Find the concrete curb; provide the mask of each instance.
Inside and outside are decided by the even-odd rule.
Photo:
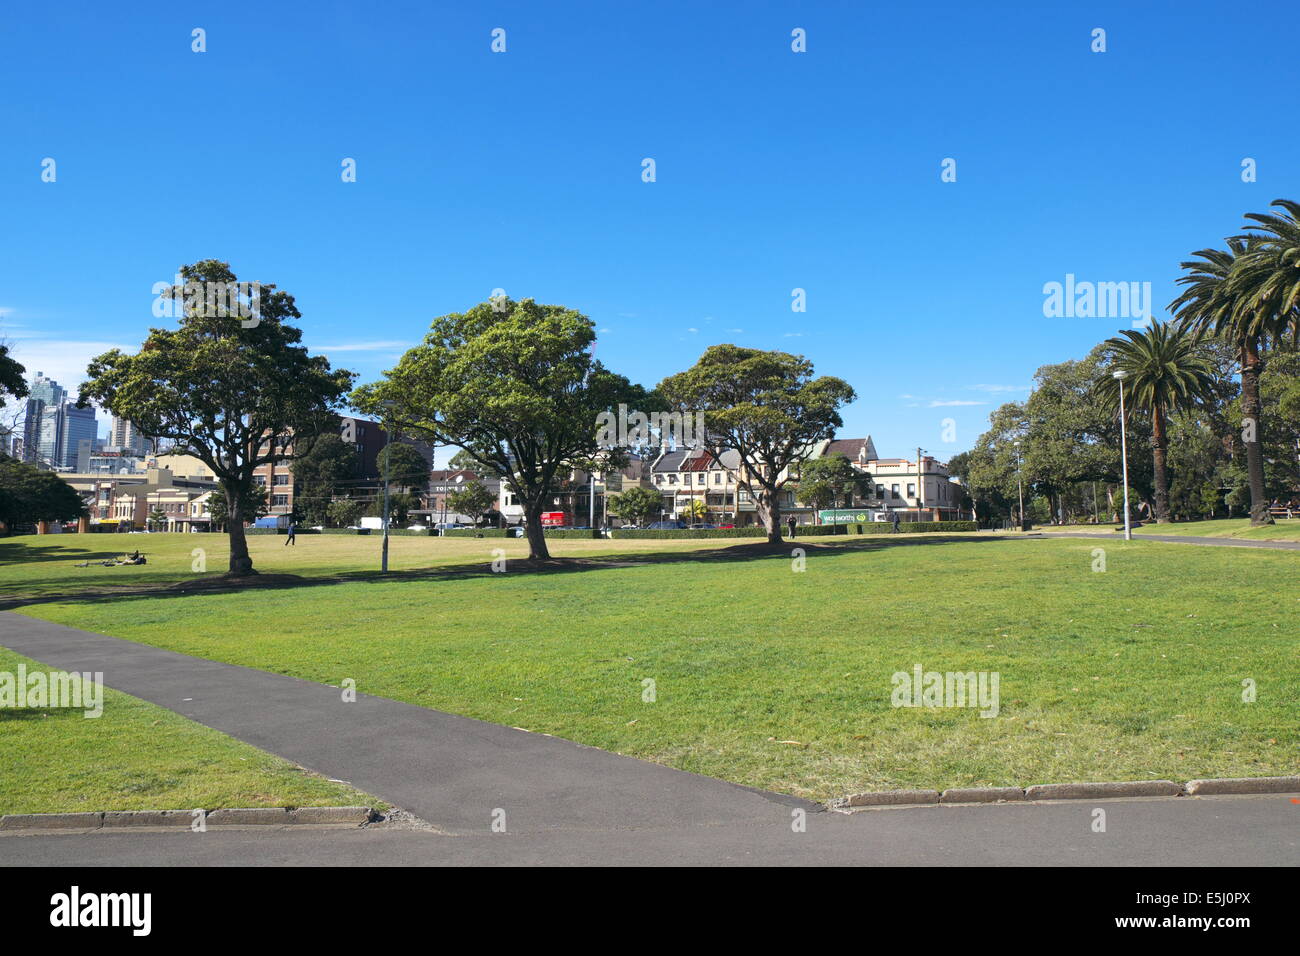
[[[1011,787],[955,788],[942,791],[926,790],[903,790],[860,793],[831,800],[825,805],[831,810],[859,807],[971,804],[1064,800],[1288,793],[1300,793],[1300,776],[1193,780],[1183,784],[1166,780],[1131,781],[1034,785],[1024,788]]]
[[[917,805],[936,804],[939,800],[939,792],[935,790],[899,790],[895,791],[871,792],[852,795],[830,802],[828,805],[832,810],[847,807],[884,806]]]
[[[1186,786],[1186,792],[1191,795],[1240,794],[1263,793],[1300,793],[1300,776],[1283,776],[1279,777],[1245,778],[1227,778],[1189,781]]]
[[[189,829],[196,818],[193,810],[166,810],[162,811],[119,811],[80,813],[31,814],[11,814],[0,817],[0,830],[111,829],[137,827],[160,827]],[[243,808],[221,809],[206,812],[205,827],[263,825],[340,825],[358,826],[372,821],[375,815],[370,807],[304,807],[291,810],[284,808]]]
[[[988,788],[962,788],[950,789],[943,791],[940,797],[940,803],[989,803],[1009,801],[1024,801],[1026,798],[1024,789],[1013,787],[992,787]]]
[[[1030,801],[1041,800],[1098,799],[1125,797],[1180,796],[1183,792],[1183,785],[1167,780],[1135,781],[1065,784],[1041,784],[1025,788],[1025,799]]]

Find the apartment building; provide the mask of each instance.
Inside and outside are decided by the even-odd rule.
[[[377,457],[389,440],[388,433],[378,422],[343,415],[339,420],[339,434],[344,442],[352,445],[357,455],[357,464],[348,489],[360,493],[379,494],[382,490],[382,478]],[[293,449],[292,434],[266,439],[261,446],[261,453],[268,453],[272,448],[286,457],[257,467],[254,471],[254,481],[257,487],[265,489],[268,495],[269,515],[283,515],[293,512],[295,501],[294,477],[291,470]],[[433,446],[426,442],[399,437],[396,441],[410,445],[422,454],[427,462],[432,460]]]

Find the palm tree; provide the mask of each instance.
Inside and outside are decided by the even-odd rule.
[[[707,507],[704,501],[698,498],[692,498],[684,507],[682,511],[690,520],[692,525],[701,522],[707,515]]]
[[[1279,198],[1270,205],[1283,209],[1282,215],[1248,213],[1246,218],[1258,224],[1247,226],[1256,242],[1256,248],[1239,269],[1238,285],[1243,295],[1248,296],[1247,306],[1254,311],[1274,317],[1272,330],[1277,339],[1291,331],[1297,345],[1300,345],[1300,203]]]
[[[1242,381],[1243,443],[1245,447],[1250,488],[1252,525],[1270,524],[1259,430],[1260,410],[1259,380],[1262,369],[1261,345],[1273,328],[1264,315],[1251,307],[1250,286],[1243,286],[1244,263],[1259,261],[1261,239],[1254,236],[1237,236],[1228,238],[1227,250],[1207,249],[1196,251],[1193,259],[1180,264],[1186,273],[1176,281],[1186,289],[1169,307],[1184,328],[1202,334],[1221,336],[1237,348],[1240,356]],[[1259,275],[1256,271],[1256,290],[1259,286]]]
[[[1109,339],[1104,343],[1112,352],[1111,368],[1125,371],[1126,409],[1142,408],[1151,414],[1154,473],[1156,522],[1169,523],[1167,463],[1167,419],[1170,412],[1196,403],[1209,395],[1214,383],[1214,376],[1209,361],[1199,353],[1200,337],[1186,328],[1166,323],[1156,323],[1144,330],[1121,330],[1120,336]],[[1098,392],[1117,409],[1119,382],[1108,373],[1098,383]]]

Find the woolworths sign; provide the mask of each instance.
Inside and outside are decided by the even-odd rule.
[[[818,511],[821,523],[828,524],[851,523],[866,523],[872,520],[869,512],[865,510],[834,509]]]

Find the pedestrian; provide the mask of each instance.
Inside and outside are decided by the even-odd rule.
[[[794,516],[788,516],[787,523],[790,537],[792,538],[796,536],[796,520]]]
[[[287,528],[287,535],[285,543],[285,546],[292,544],[296,547],[296,528],[294,523],[290,522]]]
[[[899,533],[900,529],[900,519],[897,511],[891,511],[891,520],[893,533]]]

